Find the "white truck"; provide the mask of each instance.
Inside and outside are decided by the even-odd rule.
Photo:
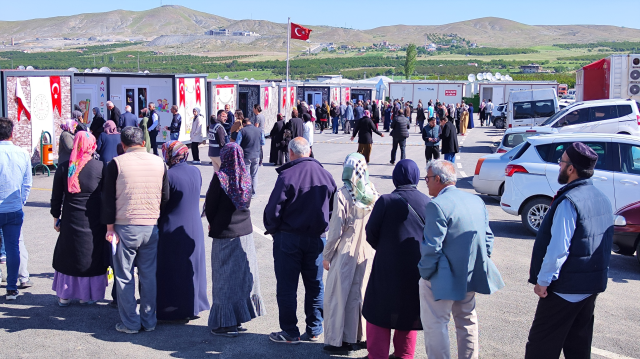
[[[510,92],[507,107],[507,128],[521,127],[526,126],[531,127],[539,125],[559,111],[558,100],[556,90],[551,87],[546,89],[538,89]]]

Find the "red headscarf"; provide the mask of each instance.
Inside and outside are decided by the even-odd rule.
[[[68,174],[68,189],[69,193],[80,193],[81,189],[79,183],[79,174],[88,161],[92,159],[94,153],[97,147],[95,137],[87,131],[78,131],[74,138],[73,147],[70,156]]]

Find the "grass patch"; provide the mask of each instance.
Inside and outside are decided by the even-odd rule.
[[[257,71],[250,71],[228,72],[213,73],[209,74],[209,79],[215,79],[219,76],[223,79],[226,75],[231,79],[236,79],[242,80],[245,78],[249,79],[253,78],[256,80],[277,79],[281,77],[274,74],[270,71],[261,71],[255,70]]]

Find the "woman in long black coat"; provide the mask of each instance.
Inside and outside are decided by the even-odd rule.
[[[283,139],[285,124],[284,118],[281,114],[277,114],[277,121],[271,131],[270,134],[271,141],[270,150],[269,162],[278,165],[282,165],[284,160],[280,155]]]
[[[50,212],[53,217],[54,229],[60,233],[54,251],[53,259],[54,277],[52,289],[57,293],[59,306],[69,306],[71,299],[78,299],[83,303],[91,303],[103,299],[108,282],[107,273],[110,252],[108,243],[105,239],[106,227],[100,220],[103,163],[93,158],[96,148],[96,138],[87,132],[81,131],[75,136],[69,161],[62,162],[55,172],[52,191]],[[73,170],[69,171],[70,163]]]
[[[203,229],[200,214],[200,195],[202,180],[200,172],[197,168],[186,163],[189,151],[187,146],[178,141],[170,141],[162,146],[163,155],[168,166],[167,175],[170,193],[169,200],[161,212],[158,222],[159,235],[157,259],[157,319],[165,321],[187,321],[198,316],[201,311],[209,310],[210,307],[207,296],[206,261]]]
[[[367,322],[367,348],[372,358],[388,357],[390,332],[394,328],[394,355],[399,358],[413,357],[417,335],[416,330],[422,330],[420,315],[419,281],[420,277],[417,265],[421,258],[420,249],[420,242],[423,236],[424,222],[424,210],[431,199],[416,188],[420,178],[420,170],[414,161],[406,159],[398,162],[392,176],[396,189],[390,194],[382,195],[375,204],[366,227],[367,241],[376,251],[363,305],[363,315]]]

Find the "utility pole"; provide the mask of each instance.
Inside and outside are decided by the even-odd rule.
[[[140,66],[139,55],[139,53],[137,57],[138,67],[138,73],[140,70]]]

